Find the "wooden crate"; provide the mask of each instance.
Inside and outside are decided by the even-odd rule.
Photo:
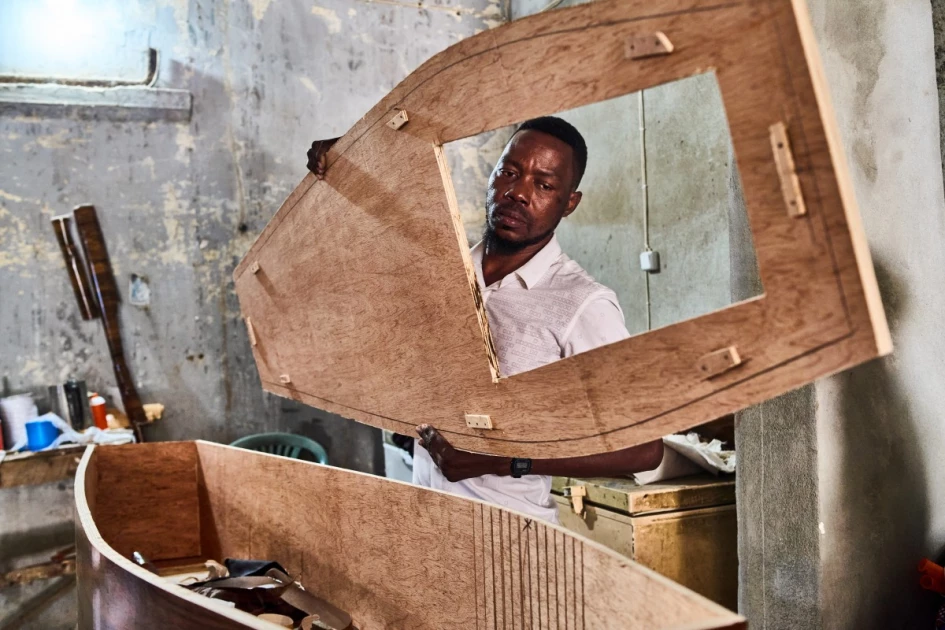
[[[554,478],[553,487],[562,525],[627,557],[732,610],[736,609],[738,580],[737,533],[734,479],[699,476],[666,483],[641,486],[628,479],[586,479]],[[562,495],[566,486],[584,485],[586,490],[584,519],[573,511],[570,500]]]

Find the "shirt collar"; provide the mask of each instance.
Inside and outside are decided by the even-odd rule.
[[[514,272],[501,279],[495,286],[501,286],[510,276],[514,275],[518,277],[527,289],[531,289],[547,273],[551,266],[562,255],[562,250],[556,236],[552,235],[551,240],[528,261]],[[481,242],[472,248],[471,255],[480,287],[485,288],[484,278],[482,270],[482,262],[484,251],[484,246]]]

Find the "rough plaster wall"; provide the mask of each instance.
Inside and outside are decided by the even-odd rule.
[[[945,36],[942,2],[884,0],[845,3],[812,0],[812,17],[896,348],[894,354],[741,413],[737,424],[739,540],[742,575],[740,608],[754,628],[931,628],[930,608],[937,600],[917,588],[915,565],[921,555],[937,557],[945,541],[945,508],[940,451],[945,435],[941,419],[941,381],[944,375],[941,323],[945,300],[939,288],[945,260],[945,202],[943,198],[939,108],[936,100],[932,13],[936,14],[939,38]],[[733,264],[733,288],[753,275],[746,264]]]
[[[304,175],[305,153],[312,140],[340,135],[418,64],[459,39],[498,24],[502,14],[498,3],[487,0],[449,0],[430,5],[414,2],[219,0],[103,0],[76,3],[90,12],[120,11],[124,28],[117,44],[139,51],[148,44],[162,51],[159,86],[190,89],[194,96],[191,122],[116,122],[0,116],[0,376],[7,375],[14,389],[49,384],[73,375],[87,380],[91,389],[105,390],[114,380],[100,323],[81,320],[48,219],[86,201],[97,205],[122,297],[121,317],[128,361],[144,401],[165,403],[165,419],[147,431],[150,440],[205,438],[224,442],[267,429],[307,434],[327,446],[332,463],[365,471],[382,471],[383,454],[377,430],[262,393],[231,281],[232,269],[285,197]],[[70,493],[28,488],[0,491],[0,541],[25,538],[27,526],[71,527],[71,511],[12,512],[7,506],[34,502],[43,507],[69,505]],[[131,273],[148,277],[152,295],[149,309],[128,305],[127,284]],[[19,597],[0,599],[0,618],[10,614]],[[37,530],[36,548],[59,544]],[[41,627],[72,627],[65,614]],[[17,61],[4,57],[0,67],[7,72]]]

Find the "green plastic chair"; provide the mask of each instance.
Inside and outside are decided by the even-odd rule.
[[[328,464],[327,453],[321,444],[304,436],[285,433],[263,433],[243,437],[231,443],[230,446],[296,459],[314,461],[320,464]],[[307,453],[308,457],[302,456]]]

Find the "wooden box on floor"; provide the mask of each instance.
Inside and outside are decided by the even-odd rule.
[[[642,486],[629,479],[594,479],[554,478],[553,487],[562,525],[623,555],[730,609],[737,608],[738,567],[735,498],[735,482],[733,477],[718,478],[707,475]],[[583,518],[574,512],[570,498],[565,498],[565,487],[583,486],[586,492],[583,502],[586,512]]]
[[[277,560],[313,593],[350,613],[359,630],[529,628],[557,629],[648,628],[685,629],[744,628],[743,618],[602,546],[566,531],[487,504],[369,475],[205,442],[90,447],[84,455],[76,480],[79,628],[271,628],[266,622],[180,587],[131,562],[135,550],[163,566],[230,557]]]

